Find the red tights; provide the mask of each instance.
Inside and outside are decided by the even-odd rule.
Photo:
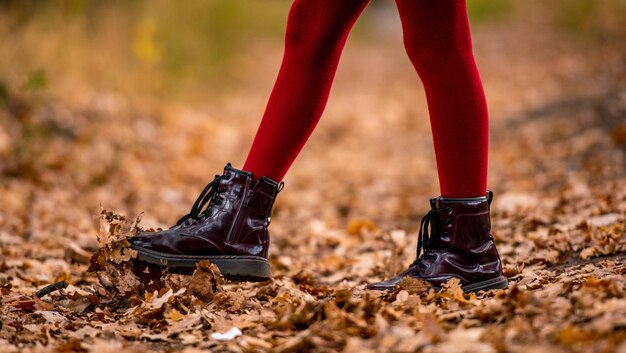
[[[424,85],[427,98],[439,176],[441,195],[448,197],[473,197],[486,195],[488,148],[488,113],[481,81],[474,60],[465,0],[396,0],[402,23],[406,51]],[[326,105],[341,53],[350,30],[370,0],[295,0],[289,12],[283,61],[264,115],[243,169],[252,172],[255,177],[266,176],[278,181],[282,179],[318,123]]]

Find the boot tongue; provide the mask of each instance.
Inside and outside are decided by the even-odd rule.
[[[430,199],[430,203],[431,209],[436,209],[438,206],[439,201],[441,198],[442,197],[438,197],[436,198],[432,198]]]
[[[234,168],[235,167],[232,167],[231,163],[227,163],[224,169],[223,173],[225,174],[228,172],[235,174],[237,174],[252,177],[252,173]]]

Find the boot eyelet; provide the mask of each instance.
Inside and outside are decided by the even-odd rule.
[[[448,214],[452,214],[452,210],[453,211],[451,207],[446,207],[445,210]]]
[[[448,226],[452,224],[451,218],[450,220],[449,218],[444,220],[444,225],[447,225]]]
[[[449,232],[443,232],[442,235],[444,237],[448,237],[449,236]]]

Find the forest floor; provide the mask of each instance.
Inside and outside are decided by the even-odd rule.
[[[626,78],[623,54],[609,47],[587,50],[585,44],[542,36],[528,38],[522,28],[509,27],[506,32],[486,26],[475,32],[475,49],[491,108],[490,185],[495,194],[492,216],[494,232],[510,288],[466,295],[455,282],[438,292],[407,282],[392,294],[366,291],[365,284],[393,275],[414,259],[419,222],[438,190],[427,112],[421,86],[402,50],[401,42],[348,43],[328,108],[313,137],[289,173],[274,210],[270,256],[274,279],[260,283],[227,282],[206,265],[193,276],[166,275],[162,281],[142,282],[123,271],[130,265],[113,246],[138,227],[166,227],[187,211],[203,186],[229,162],[240,168],[256,128],[273,79],[281,47],[253,51],[239,68],[250,84],[228,95],[208,97],[202,104],[152,103],[117,93],[86,89],[78,94],[30,94],[8,86],[0,105],[0,342],[1,352],[245,352],[264,351],[287,352],[626,352]],[[122,261],[100,273],[88,272],[90,257],[102,246],[110,261]],[[62,280],[69,286],[37,297],[37,291]],[[238,331],[239,337],[219,335]]]

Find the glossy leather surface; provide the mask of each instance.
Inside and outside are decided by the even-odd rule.
[[[368,289],[388,290],[393,289],[405,276],[409,276],[430,282],[437,287],[454,277],[459,278],[462,285],[474,284],[502,276],[502,264],[491,233],[489,202],[488,197],[468,199],[448,199],[440,197],[431,200],[431,207],[439,211],[435,216],[433,231],[434,235],[426,247],[424,255],[403,272],[385,281],[369,284]]]
[[[255,182],[251,174],[231,167],[227,165],[224,170],[224,177],[219,182],[219,191],[215,197],[217,201],[211,201],[206,210],[198,220],[191,219],[177,226],[158,232],[143,232],[131,240],[134,248],[144,248],[167,255],[198,255],[202,256],[221,255],[249,255],[267,258],[269,243],[269,236],[267,228],[272,207],[278,191],[278,183],[264,177]]]

